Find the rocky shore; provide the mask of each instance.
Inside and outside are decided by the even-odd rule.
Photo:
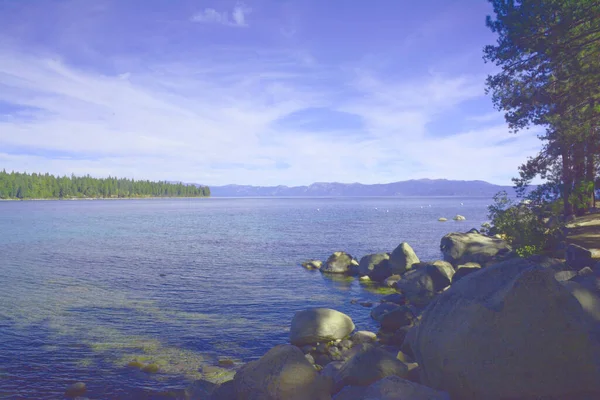
[[[394,288],[396,293],[385,296],[371,310],[371,317],[380,323],[379,332],[357,331],[350,317],[333,309],[313,308],[297,312],[291,322],[289,343],[274,347],[261,358],[241,367],[232,379],[219,385],[199,381],[186,390],[186,398],[218,400],[308,400],[483,399],[600,399],[600,260],[591,252],[568,246],[564,259],[541,257],[519,258],[507,243],[500,238],[486,236],[473,229],[466,233],[451,233],[441,239],[442,260],[421,261],[408,243],[402,243],[390,253],[370,254],[358,260],[344,252],[335,252],[326,261],[312,260],[303,263],[303,267],[324,273],[350,275]]]

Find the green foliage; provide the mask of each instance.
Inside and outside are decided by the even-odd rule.
[[[488,217],[490,218],[492,227],[488,229],[489,233],[502,235],[511,244],[515,247],[518,254],[524,257],[534,254],[537,254],[544,250],[552,241],[554,231],[546,227],[541,217],[541,208],[529,202],[525,202],[517,204],[514,200],[510,199],[505,191],[497,193],[494,197],[494,203],[488,207]]]
[[[126,198],[149,197],[205,197],[210,196],[210,189],[206,187],[162,182],[138,181],[127,179],[110,177],[102,179],[93,178],[89,176],[77,177],[73,175],[69,177],[58,177],[48,174],[32,174],[0,171],[0,199],[34,199],[38,198],[51,199],[82,198]]]

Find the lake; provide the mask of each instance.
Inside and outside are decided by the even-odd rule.
[[[375,301],[383,296],[372,287],[354,279],[330,277],[301,268],[300,263],[308,258],[325,259],[334,251],[343,250],[358,258],[370,253],[392,251],[400,242],[408,241],[422,261],[440,259],[439,241],[444,234],[454,231],[466,231],[486,221],[488,198],[340,198],[182,199],[0,202],[0,399],[61,399],[67,386],[78,381],[86,382],[89,399],[165,398],[167,391],[182,388],[201,376],[219,378],[225,371],[214,367],[222,357],[241,363],[258,358],[273,346],[287,342],[290,322],[295,312],[310,307],[329,307],[351,315],[358,329],[377,330],[377,325],[369,318],[369,310],[350,300]],[[159,372],[152,375],[127,365],[134,360],[159,365]],[[457,223],[450,218],[459,213],[468,219]],[[449,222],[437,222],[438,217],[447,217]]]

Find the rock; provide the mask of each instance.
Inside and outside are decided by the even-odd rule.
[[[315,352],[320,353],[322,354],[327,353],[328,345],[327,343],[319,343],[316,347]]]
[[[341,357],[341,352],[339,348],[335,346],[331,346],[330,348],[329,346],[327,353],[333,361],[337,361],[341,360],[342,356]]]
[[[403,377],[408,373],[408,368],[392,354],[382,349],[371,344],[361,344],[358,352],[347,361],[340,369],[336,378],[336,387],[349,385],[358,386],[368,386],[382,378],[392,375],[397,375]]]
[[[343,339],[353,331],[355,327],[350,317],[342,313],[335,310],[324,308],[313,308],[297,312],[293,317],[290,330],[290,342],[296,346],[300,346],[322,342],[326,342],[338,339]]]
[[[594,265],[595,262],[592,257],[592,253],[589,249],[573,244],[569,244],[566,249],[565,256],[567,264],[572,268],[580,269],[585,267]]]
[[[388,287],[394,287],[394,286],[401,278],[401,276],[399,275],[391,275],[384,280],[384,285]]]
[[[380,319],[381,328],[384,330],[394,332],[402,327],[411,325],[414,319],[413,313],[405,306],[401,306],[396,309],[389,312],[383,315]]]
[[[551,268],[552,260],[532,259],[512,259],[487,267],[462,279],[435,299],[424,312],[410,344],[421,371],[421,383],[436,389],[447,391],[452,398],[463,399],[550,398],[576,398],[600,396],[600,342],[591,332],[590,320],[575,297],[561,284],[554,279],[555,271]]]
[[[320,376],[313,366],[308,362],[299,348],[291,345],[277,345],[258,360],[247,363],[237,372],[233,381],[233,399],[244,400],[327,400],[331,399],[329,383]]]
[[[404,335],[405,339],[400,348],[402,352],[408,355],[412,358],[415,359],[414,353],[412,349],[412,344],[416,338],[417,330],[417,325],[412,327],[407,327],[401,328],[398,332],[405,329]]]
[[[364,307],[365,307],[369,308],[373,306],[373,303],[371,302],[360,302],[359,304]]]
[[[67,388],[65,392],[65,396],[69,398],[74,398],[80,396],[81,396],[86,392],[87,388],[85,383],[81,382],[77,382],[67,387]]]
[[[403,279],[397,282],[396,288],[405,295],[408,302],[419,307],[426,305],[436,296],[438,292],[444,289],[450,285],[454,271],[450,263],[437,261],[433,263],[419,263],[414,265],[412,270],[403,275]]]
[[[477,228],[473,228],[466,233],[479,234],[480,234],[479,230],[475,229]]]
[[[352,347],[353,345],[353,344],[352,340],[347,339],[343,339],[337,346],[343,349],[348,349]]]
[[[510,246],[503,240],[496,238],[474,233],[451,233],[444,236],[441,240],[440,248],[444,256],[444,260],[449,262],[453,265],[459,265],[474,262],[482,265],[498,258],[509,256],[512,250]]]
[[[391,303],[381,303],[381,304],[372,309],[370,314],[373,319],[377,321],[380,321],[384,314],[388,313],[399,308],[399,306]]]
[[[438,221],[442,222],[446,222],[447,220],[447,218],[441,217],[437,219],[439,220]]]
[[[403,295],[399,293],[395,293],[386,296],[381,299],[381,301],[387,303],[391,303],[399,305],[404,305],[406,300],[404,295]]]
[[[331,378],[333,382],[338,373],[344,363],[345,362],[338,361],[334,361],[327,364],[320,373],[321,375],[322,376]]]
[[[327,260],[323,266],[321,267],[320,271],[324,273],[343,274],[349,273],[353,258],[350,254],[343,252],[339,251],[333,253]]]
[[[403,242],[392,252],[389,260],[391,269],[390,274],[391,275],[397,274],[400,275],[404,274],[407,270],[411,269],[412,265],[421,262],[417,256],[411,246],[407,243]]]
[[[356,259],[352,259],[348,270],[348,275],[353,276],[359,276],[359,263]]]
[[[315,360],[311,354],[309,353],[304,355],[306,356],[305,357],[307,361],[313,365],[315,364]]]
[[[560,271],[555,273],[554,275],[555,279],[559,282],[562,282],[570,280],[575,277],[579,275],[576,271],[566,270],[564,271]]]
[[[308,260],[310,261],[303,262],[301,265],[305,268],[311,270],[316,270],[321,268],[322,266],[322,261],[318,260]]]
[[[594,271],[589,267],[585,267],[583,268],[577,272],[577,276],[583,276],[594,275]]]
[[[458,221],[464,221],[467,219],[464,216],[460,215],[456,215],[453,219],[453,220]]]
[[[305,345],[300,347],[304,354],[310,353],[311,352],[316,351],[316,346],[312,345]]]
[[[218,362],[219,366],[227,367],[231,367],[235,365],[234,361],[230,359],[220,359]]]
[[[218,385],[208,381],[200,379],[194,382],[184,389],[184,399],[203,399],[212,398],[211,394],[217,389]]]
[[[350,339],[353,343],[355,345],[363,343],[372,343],[376,341],[377,337],[375,333],[368,331],[357,331],[352,335]]]
[[[461,265],[458,266],[455,273],[452,277],[452,284],[453,284],[462,278],[468,275],[481,269],[481,265],[480,265],[476,263],[470,263],[472,262]]]
[[[368,276],[360,276],[359,280],[364,281],[370,281],[370,277]]]
[[[236,393],[236,386],[233,380],[229,380],[217,386],[211,393],[209,400],[236,400],[240,398]],[[194,399],[203,399],[206,397],[194,397],[190,396],[187,398]]]
[[[338,393],[332,398],[335,400],[376,400],[374,399],[368,399],[363,396],[366,391],[368,387],[354,386],[346,386]]]
[[[385,336],[385,339],[382,338],[380,341],[388,345],[393,346],[401,347],[405,341],[406,335],[408,331],[413,327],[411,326],[403,326],[391,334]],[[382,331],[382,333],[384,332],[386,331]]]
[[[315,354],[314,357],[315,364],[324,367],[333,361],[330,355],[328,354]]]
[[[159,370],[159,366],[156,364],[147,364],[149,365],[145,365],[142,369],[141,367],[141,371],[151,374],[157,373]]]
[[[369,279],[381,282],[386,278],[391,275],[391,268],[389,263],[390,255],[389,253],[375,253],[377,254],[372,254],[362,257],[359,264],[359,275],[364,276],[369,276]]]
[[[412,357],[409,356],[401,351],[400,350],[397,354],[396,358],[406,364],[411,363],[413,362]]]
[[[423,385],[418,384],[394,375],[390,375],[370,385],[364,393],[362,399],[393,400],[403,399],[418,400],[450,400],[450,396],[446,393],[435,390]]]

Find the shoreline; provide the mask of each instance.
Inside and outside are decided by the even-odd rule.
[[[38,198],[16,199],[0,199],[0,202],[4,201],[8,202],[15,201],[83,201],[106,200],[146,200],[169,199],[203,199],[210,198],[210,196],[181,197],[179,196],[163,196],[161,197],[140,197],[106,198],[102,197],[98,198],[94,197],[94,198],[87,197],[81,198]]]

